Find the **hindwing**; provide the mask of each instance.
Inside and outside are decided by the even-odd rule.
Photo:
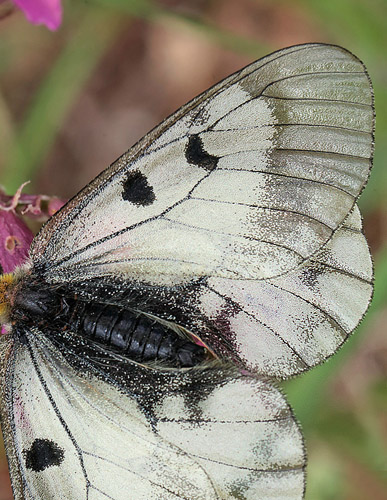
[[[126,500],[130,498],[149,500],[242,498],[262,500],[276,498],[300,499],[303,493],[305,461],[302,436],[289,407],[277,388],[269,381],[239,374],[232,368],[216,368],[162,373],[113,356],[110,351],[96,348],[73,333],[67,333],[67,342],[61,338],[54,342],[38,330],[26,333],[26,343],[13,348],[4,387],[7,396],[3,402],[3,418],[9,419],[13,441],[8,450],[13,458],[10,465],[16,500],[87,499],[103,499]],[[119,376],[115,370],[120,365]],[[115,367],[109,369],[110,361]]]

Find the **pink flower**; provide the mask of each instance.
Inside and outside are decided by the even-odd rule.
[[[14,196],[8,196],[0,192],[0,272],[7,273],[13,272],[16,267],[21,265],[27,260],[30,245],[34,236],[32,232],[23,219],[37,219],[43,221],[47,220],[54,213],[64,204],[64,200],[60,200],[59,198],[40,195],[34,195],[22,194],[23,183]]]
[[[19,7],[23,11],[26,16],[27,20],[33,24],[45,24],[49,30],[56,30],[62,22],[62,13],[61,0],[13,0],[13,3]]]

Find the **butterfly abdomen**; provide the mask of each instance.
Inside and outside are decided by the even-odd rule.
[[[107,305],[96,303],[90,303],[66,299],[71,311],[70,326],[75,330],[96,341],[112,347],[126,354],[132,359],[143,362],[158,360],[171,362],[179,366],[193,366],[204,360],[205,349],[180,336],[173,330],[167,326],[158,322],[154,319],[135,311],[112,305]]]
[[[60,290],[52,290],[46,287],[32,285],[31,287],[24,286],[20,292],[16,295],[14,305],[14,315],[17,322],[38,324],[43,331],[69,330],[98,343],[109,347],[132,360],[143,362],[159,361],[171,366],[186,367],[195,366],[203,361],[207,351],[202,347],[181,336],[173,329],[151,317],[129,308],[124,308],[119,306],[84,300]]]

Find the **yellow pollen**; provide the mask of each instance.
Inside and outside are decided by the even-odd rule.
[[[0,276],[0,318],[6,316],[9,309],[10,302],[9,299],[9,290],[15,281],[15,276],[11,273],[7,273],[9,274],[4,274]]]

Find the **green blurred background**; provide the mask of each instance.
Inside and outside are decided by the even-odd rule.
[[[327,363],[283,385],[304,431],[309,456],[307,500],[387,500],[387,334],[387,62],[387,2],[383,0],[237,0],[168,0],[156,2],[135,0],[69,0],[64,2],[64,23],[56,33],[28,24],[20,12],[0,11],[0,182],[10,194],[24,181],[31,180],[27,192],[70,197],[158,122],[182,104],[223,77],[271,51],[294,44],[315,41],[339,44],[349,49],[365,62],[374,84],[377,120],[375,162],[369,184],[360,199],[366,233],[374,256],[376,277],[374,299],[366,318],[342,350]],[[0,500],[12,499],[4,454],[1,450]]]

